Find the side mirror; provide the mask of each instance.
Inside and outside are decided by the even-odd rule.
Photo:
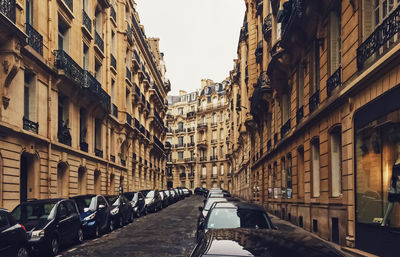
[[[99,207],[99,209],[104,209],[105,207],[105,205],[100,204]]]
[[[200,212],[203,211],[203,207],[199,206],[198,209]]]

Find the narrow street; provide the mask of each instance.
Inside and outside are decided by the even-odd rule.
[[[134,220],[134,222],[109,234],[104,235],[98,239],[89,239],[82,244],[69,249],[64,249],[59,256],[65,257],[112,256],[124,257],[125,256],[141,256],[139,257],[153,256],[168,257],[189,256],[195,245],[195,237],[196,223],[198,212],[198,207],[204,198],[199,196],[192,196],[176,203],[156,213],[152,213]]]

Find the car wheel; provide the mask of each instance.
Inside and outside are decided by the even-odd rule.
[[[109,222],[109,232],[112,232],[114,229],[114,221],[111,219]]]
[[[17,253],[17,257],[28,257],[28,252],[26,248],[27,247],[22,246],[18,248]]]
[[[144,213],[145,217],[148,213],[148,210],[146,206],[145,208]]]
[[[50,249],[49,249],[52,256],[56,256],[58,254],[59,250],[59,243],[57,238],[55,237],[53,237],[50,242]]]
[[[84,237],[82,228],[79,228],[77,232],[76,239],[75,238],[76,243],[80,244],[81,243],[84,241]]]
[[[141,213],[139,209],[136,213],[136,217],[138,218],[141,217]]]
[[[119,219],[119,227],[123,227],[124,224],[122,214]]]
[[[100,229],[98,225],[96,225],[94,234],[95,238],[99,238],[100,236]]]

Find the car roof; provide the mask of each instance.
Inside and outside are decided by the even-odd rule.
[[[216,202],[214,206],[214,208],[232,208],[246,210],[252,210],[263,211],[265,212],[264,208],[258,205],[244,202],[234,201],[229,201],[227,202]]]

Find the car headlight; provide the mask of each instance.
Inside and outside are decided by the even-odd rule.
[[[31,233],[31,238],[35,239],[39,239],[45,236],[45,230],[36,230]]]
[[[113,208],[115,209],[111,210],[110,214],[111,212],[111,215],[115,215],[118,214],[119,210],[119,208]]]
[[[95,218],[95,213],[93,213],[88,216],[84,218],[84,221],[89,221]]]

